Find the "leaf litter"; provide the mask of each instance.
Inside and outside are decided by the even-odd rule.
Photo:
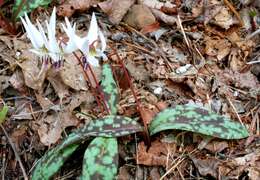
[[[78,0],[76,1],[61,1],[58,5],[58,15],[68,17],[79,24],[78,32],[86,32],[86,16],[91,16],[92,11],[98,12],[99,23],[103,26],[108,41],[118,52],[132,78],[132,82],[137,93],[137,97],[143,105],[141,111],[147,125],[158,112],[167,107],[192,102],[207,107],[220,114],[230,117],[235,121],[241,121],[250,132],[250,140],[230,141],[214,139],[208,142],[200,150],[196,149],[200,143],[205,142],[202,138],[197,139],[193,134],[170,130],[151,137],[151,146],[145,145],[141,135],[137,134],[137,138],[119,139],[119,146],[125,146],[120,154],[124,156],[118,172],[118,177],[149,177],[153,174],[160,178],[166,175],[168,179],[189,178],[241,178],[258,179],[260,175],[259,164],[259,119],[260,109],[259,105],[260,93],[259,63],[253,63],[259,56],[259,36],[248,37],[259,28],[259,22],[254,20],[259,18],[259,7],[255,4],[256,0],[243,5],[233,1],[220,1],[210,0],[206,2],[185,0],[181,1],[145,1],[115,0],[94,1],[90,0]],[[60,72],[48,67],[43,67],[33,54],[29,51],[31,47],[24,35],[18,38],[0,34],[0,96],[10,108],[7,118],[3,125],[10,133],[11,138],[19,152],[26,152],[21,154],[27,173],[41,154],[46,151],[46,147],[53,147],[72,130],[83,126],[94,117],[102,117],[102,112],[98,107],[80,64],[74,56],[66,57]],[[120,101],[118,105],[118,114],[130,117],[139,118],[134,98],[127,83],[127,77],[120,73],[119,62],[113,56],[112,51],[109,47],[106,54],[111,57],[110,61],[116,70],[114,75],[120,89]],[[7,156],[5,173],[6,177],[13,177],[11,172],[18,169],[17,175],[22,175],[12,154],[8,153],[9,145],[5,145],[2,137],[1,157]],[[71,172],[73,178],[78,177],[77,167],[64,168],[57,177],[60,178]],[[31,15],[35,20],[40,14],[40,9],[36,9]],[[180,17],[182,28],[178,20],[177,13]],[[252,8],[256,15],[250,14]],[[59,18],[58,22],[63,22],[63,18]],[[49,5],[48,12],[54,5]],[[144,23],[143,18],[150,21]],[[100,69],[94,70],[100,74]],[[4,10],[9,7],[4,5]],[[244,26],[241,26],[242,19]],[[237,15],[241,14],[241,19]],[[183,157],[183,153],[188,156]]]

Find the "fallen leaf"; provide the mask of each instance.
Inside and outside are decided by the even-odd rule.
[[[14,87],[13,88],[17,90],[21,93],[25,93],[26,91],[26,89],[23,75],[21,71],[22,70],[16,70],[13,74],[9,80],[10,84]]]
[[[212,140],[214,141],[210,141],[204,148],[208,150],[213,153],[219,153],[225,149],[229,147],[227,142],[225,141],[218,141]]]
[[[158,0],[138,0],[138,3],[144,5],[145,5],[150,8],[161,10],[163,8],[172,9],[176,8],[176,5],[170,2],[171,1],[162,2]]]
[[[65,1],[62,5],[58,6],[57,11],[57,13],[59,16],[68,17],[72,16],[76,11],[78,11],[82,12],[87,10],[91,7],[97,5],[98,1],[99,0],[67,0],[69,1]]]
[[[151,142],[151,147],[150,147],[147,152],[147,146],[145,146],[144,142],[140,142],[138,145],[137,154],[137,159],[138,157],[137,163],[140,164],[150,166],[166,166],[167,164],[167,149],[166,145],[158,140]]]
[[[78,123],[78,121],[70,112],[66,111],[61,111],[59,112],[53,112],[52,114],[48,114],[45,118],[44,116],[39,123],[40,123],[40,125],[37,130],[40,138],[41,144],[42,142],[45,146],[49,146],[56,143],[61,137],[61,135],[65,128],[71,126],[76,126]]]
[[[122,20],[124,16],[127,12],[129,8],[133,5],[135,1],[133,0],[108,0],[97,4],[99,5],[99,6],[102,10],[104,12],[108,15],[109,19],[112,24],[118,24]]]
[[[238,24],[239,24],[239,21],[234,18],[231,14],[231,13],[227,7],[223,7],[219,12],[214,18],[214,19],[213,23],[225,29],[229,29],[231,25]]]
[[[198,170],[201,175],[204,176],[210,175],[211,176],[217,179],[218,177],[218,166],[220,163],[220,162],[216,160],[218,159],[203,159],[205,160],[194,158],[196,157],[191,157],[192,160],[194,164]]]
[[[225,39],[221,39],[217,37],[212,37],[206,36],[204,40],[205,40],[206,47],[205,48],[205,53],[210,56],[214,56],[220,61],[224,59],[230,52],[231,47],[231,43],[227,40]]]
[[[46,97],[44,97],[40,94],[35,93],[35,94],[37,101],[40,105],[43,111],[46,112],[50,110],[54,105],[55,107],[54,103],[53,103]]]
[[[173,25],[176,24],[177,20],[178,19],[174,16],[168,15],[159,10],[155,9],[151,9],[151,11],[156,18],[156,19],[160,20],[169,25]]]
[[[72,55],[71,55],[65,59],[68,59],[66,60],[65,60],[64,65],[60,71],[59,70],[60,76],[61,78],[64,83],[70,87],[76,90],[87,90],[87,84],[85,79],[83,70],[82,68],[75,57]],[[71,68],[72,67],[74,68]]]
[[[0,74],[0,85],[1,83],[0,90],[0,95],[9,85],[8,81],[10,77],[8,76],[1,76]]]
[[[156,20],[154,16],[148,7],[144,5],[133,5],[129,10],[124,19],[124,22],[129,25],[137,29],[141,29],[145,27],[156,23]]]
[[[22,67],[22,73],[23,71],[26,86],[36,90],[40,90],[42,86],[46,76],[47,72],[47,67],[42,67],[42,72],[41,69],[40,70],[39,65],[40,67],[38,59],[34,56],[30,52],[25,50],[23,53],[23,57],[27,58],[20,64],[21,69]]]
[[[56,70],[52,68],[48,73],[47,78],[49,82],[50,82],[54,89],[60,99],[61,100],[66,97],[69,96],[69,88],[63,81],[61,77],[61,73],[57,72],[56,71]],[[71,69],[73,69],[72,67]]]

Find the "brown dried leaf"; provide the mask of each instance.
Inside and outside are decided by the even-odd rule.
[[[83,70],[77,60],[73,55],[71,55],[65,59],[68,59],[66,60],[65,60],[63,68],[60,71],[60,76],[63,82],[70,87],[76,90],[87,90],[87,84],[85,79]]]
[[[159,10],[155,9],[151,9],[151,11],[156,18],[160,20],[169,25],[173,25],[177,22],[177,18],[175,16],[171,16],[166,14]]]
[[[82,12],[87,10],[92,6],[93,6],[97,5],[98,1],[99,0],[69,0],[64,2],[66,3],[61,4],[63,5],[58,6],[57,14],[60,16],[69,17],[73,15],[74,13],[74,12],[78,11]]]
[[[136,28],[137,29],[141,29],[149,25],[157,23],[156,22],[156,20],[150,9],[147,6],[143,5],[133,5],[129,11],[128,12],[124,19],[125,23],[131,26]]]
[[[233,17],[231,13],[227,7],[223,7],[219,12],[214,18],[214,22],[213,23],[225,29],[229,29],[231,25],[238,24],[239,22]]]
[[[214,141],[216,140],[209,142],[204,148],[212,152],[213,153],[218,153],[229,147],[227,142],[225,141]]]
[[[9,85],[8,81],[10,77],[8,76],[0,76],[0,95]]]
[[[37,130],[40,138],[40,140],[44,145],[49,146],[52,144],[54,144],[61,138],[61,134],[63,130],[67,127],[71,126],[75,126],[78,124],[78,120],[70,113],[66,111],[62,111],[58,112],[53,112],[52,114],[48,115],[41,120],[40,122],[40,126]]]
[[[167,160],[167,149],[166,145],[158,140],[155,141],[151,143],[151,147],[150,147],[147,152],[147,148],[144,143],[145,142],[142,142],[138,144],[137,157],[138,158],[137,163],[140,164],[150,166],[166,166]]]
[[[24,79],[22,72],[20,70],[16,70],[13,74],[9,80],[10,83],[14,88],[15,89],[22,93],[24,93],[26,91]]]
[[[67,96],[69,95],[69,89],[67,85],[65,84],[64,83],[59,72],[56,72],[56,70],[52,68],[48,73],[47,78],[48,80],[52,85],[59,98],[62,99]]]
[[[218,165],[221,163],[216,160],[218,159],[203,159],[205,160],[194,158],[196,157],[191,157],[192,160],[194,164],[198,170],[201,175],[204,176],[210,175],[211,176],[215,178],[219,177],[218,176]]]
[[[163,8],[172,9],[176,8],[176,5],[170,2],[171,1],[167,1],[164,3],[165,2],[161,2],[158,0],[138,0],[138,4],[146,5],[147,7],[160,10]]]
[[[54,105],[47,97],[43,97],[41,94],[37,94],[37,92],[35,95],[38,103],[39,103],[44,112],[46,112],[51,109],[51,107],[55,106]]]
[[[206,36],[205,38],[205,42],[206,46],[205,49],[205,53],[210,56],[216,56],[218,60],[221,60],[227,56],[230,52],[231,44],[228,40],[224,39],[220,39],[217,37],[212,37]]]
[[[130,7],[134,4],[135,0],[108,0],[97,4],[99,5],[99,6],[102,10],[104,12],[109,16],[109,21],[110,19],[111,23],[116,24],[120,23],[124,16],[127,12]]]
[[[25,50],[23,53],[23,56],[27,59],[21,63],[20,66],[22,69],[22,73],[23,71],[26,86],[36,90],[40,90],[45,79],[47,71],[47,68],[40,70],[39,66],[38,68],[39,62],[39,61],[35,59],[35,55],[34,57],[30,52]],[[42,68],[44,68],[43,66]]]

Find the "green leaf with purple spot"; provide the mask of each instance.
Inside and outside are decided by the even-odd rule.
[[[84,156],[83,165],[83,170],[81,180],[91,179],[113,180],[116,179],[118,164],[118,145],[117,140],[118,139],[114,138],[96,137],[89,145],[85,152]]]
[[[112,115],[116,115],[117,113],[117,104],[119,99],[119,95],[116,82],[115,81],[113,77],[113,74],[109,64],[104,64],[102,67],[102,74],[101,87],[104,94],[104,97],[107,103],[108,108],[109,108]]]
[[[73,144],[61,149],[61,146],[58,146],[54,148],[45,154],[38,162],[33,172],[32,176],[32,180],[47,180],[51,178],[61,167],[64,163],[69,157],[77,148],[80,145],[76,144]]]
[[[75,131],[75,132],[70,134],[61,145],[61,146],[65,147],[71,144],[73,144],[84,141],[87,138],[91,136],[98,137],[119,137],[143,131],[142,127],[136,120],[126,117],[122,116],[118,116],[110,115],[102,118],[91,121],[88,125]]]
[[[240,139],[245,138],[249,136],[249,134],[247,130],[244,126],[237,122],[231,120],[225,117],[209,111],[203,108],[192,105],[178,105],[172,108],[168,108],[157,114],[155,118],[152,121],[149,127],[149,131],[151,135],[155,134],[164,130],[175,129],[190,131],[224,139]]]

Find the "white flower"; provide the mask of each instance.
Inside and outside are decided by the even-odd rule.
[[[59,67],[63,58],[65,53],[70,53],[75,50],[72,46],[73,42],[69,42],[67,46],[64,46],[60,47],[55,35],[56,33],[56,9],[55,6],[51,15],[49,23],[45,21],[47,29],[47,38],[45,32],[42,26],[37,19],[37,22],[38,30],[35,25],[32,24],[27,15],[26,13],[25,16],[25,20],[21,17],[22,22],[26,30],[28,38],[30,39],[34,48],[35,49],[31,49],[31,51],[40,57],[45,59],[46,62],[50,57],[55,67]]]
[[[66,18],[65,17],[66,26],[62,25],[64,30],[69,38],[69,42],[75,42],[71,46],[75,49],[76,46],[83,54],[84,55],[83,60],[84,65],[86,65],[86,62],[84,62],[84,58],[89,63],[94,66],[99,66],[99,62],[97,58],[97,57],[101,57],[105,59],[107,58],[105,54],[104,53],[106,47],[106,43],[105,38],[103,34],[100,30],[98,26],[95,14],[93,12],[89,29],[87,36],[82,38],[76,35],[75,30],[75,23],[72,27],[68,19]],[[101,44],[101,47],[98,47],[99,43],[100,40]]]

